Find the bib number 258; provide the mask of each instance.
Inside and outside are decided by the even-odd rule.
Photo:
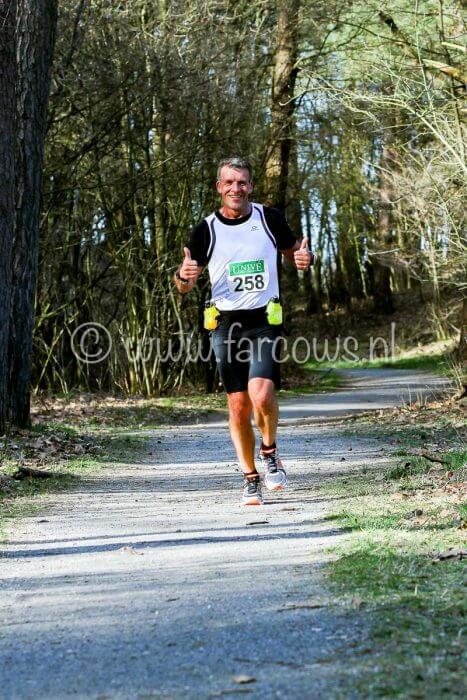
[[[261,273],[256,275],[247,275],[243,277],[238,276],[233,278],[234,288],[235,292],[251,291],[255,290],[259,290],[263,289],[265,285],[263,276]]]

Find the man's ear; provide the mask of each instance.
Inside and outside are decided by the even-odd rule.
[[[216,188],[217,192],[221,194],[222,190],[220,181],[216,181]]]
[[[248,185],[248,193],[251,194],[252,190],[253,192],[254,186],[252,182],[251,182],[249,182]]]

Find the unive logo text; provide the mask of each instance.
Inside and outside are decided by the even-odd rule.
[[[246,274],[263,273],[265,270],[264,260],[256,260],[252,261],[248,261],[235,263],[229,263],[229,276],[246,275]]]

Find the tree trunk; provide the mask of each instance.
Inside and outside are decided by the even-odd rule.
[[[2,77],[2,87],[0,91],[0,254],[0,435],[5,432],[7,416],[8,394],[8,356],[9,322],[11,295],[11,266],[15,219],[15,148],[16,102],[15,83],[16,79],[15,34],[16,0],[0,0],[0,73]]]
[[[300,0],[278,0],[277,47],[274,66],[271,101],[271,118],[269,140],[265,170],[264,190],[266,203],[275,206],[284,211],[287,203],[287,190],[292,140],[294,135],[294,115],[295,105],[293,97],[297,73],[298,43],[299,33],[298,16]]]
[[[278,208],[285,213],[287,205],[291,165],[293,154],[292,146],[295,138],[294,99],[294,92],[297,70],[299,25],[298,16],[300,0],[279,0],[278,5],[277,32],[277,46],[274,65],[271,96],[271,117],[264,181],[265,203]],[[298,277],[296,269],[286,262],[281,275],[282,294],[288,303],[298,293]],[[290,213],[296,221],[296,210],[291,209]]]
[[[57,0],[19,0],[17,22],[17,53],[18,69],[17,92],[18,147],[16,182],[16,207],[17,211],[13,261],[13,281],[12,312],[10,322],[10,355],[9,359],[11,420],[13,424],[23,427],[29,424],[30,384],[32,336],[34,320],[34,304],[39,246],[39,221],[44,143],[46,132],[46,114],[51,78],[51,69],[57,18]]]
[[[464,296],[462,303],[460,321],[460,334],[458,346],[456,352],[457,357],[463,368],[465,368],[465,364],[467,361],[467,296]]]
[[[392,136],[388,129],[384,135],[384,142],[381,159],[379,198],[378,228],[377,245],[378,250],[372,261],[373,271],[373,292],[374,308],[377,313],[388,314],[392,313],[394,309],[391,285],[391,277],[390,256],[383,254],[390,249],[393,241],[393,203],[394,197],[391,173],[395,164],[394,152],[391,146]]]
[[[303,236],[302,216],[301,205],[301,189],[296,137],[295,132],[291,141],[289,156],[288,177],[287,189],[288,191],[288,204],[286,211],[288,223],[298,239],[301,240]],[[300,293],[299,277],[297,269],[291,265],[289,261],[285,261],[283,266],[282,275],[284,291],[284,295],[289,295],[291,301],[295,299]],[[311,245],[311,239],[307,244]],[[310,280],[310,274],[306,277]]]

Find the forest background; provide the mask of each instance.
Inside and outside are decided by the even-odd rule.
[[[274,558],[276,579],[292,572],[295,593],[268,617],[286,631],[288,615],[314,615],[307,628],[327,636],[315,665],[305,645],[306,664],[265,664],[268,680],[311,671],[310,687],[321,687],[320,665],[335,698],[341,672],[347,673],[347,698],[362,689],[361,697],[463,697],[462,626],[465,617],[466,443],[465,439],[467,287],[465,225],[466,3],[461,0],[37,0],[0,0],[0,540],[14,532],[5,563],[14,589],[4,629],[8,675],[18,697],[31,681],[48,696],[54,682],[74,693],[103,675],[77,672],[80,660],[93,658],[109,680],[105,693],[124,675],[129,684],[135,676],[104,661],[99,640],[108,638],[112,660],[119,653],[136,668],[142,695],[161,690],[157,674],[146,687],[145,660],[181,659],[182,644],[166,643],[167,609],[204,615],[211,576],[193,577],[193,589],[178,586],[196,549],[196,517],[202,517],[202,572],[206,571],[209,542],[216,548],[216,564],[239,580],[231,561],[238,560],[239,540],[301,542],[299,568],[285,556]],[[297,273],[286,261],[282,268],[286,339],[317,340],[319,356],[328,339],[333,356],[338,337],[354,336],[366,358],[370,337],[396,338],[397,368],[410,357],[426,369],[429,351],[447,358],[460,392],[337,421],[293,427],[284,445],[294,479],[291,497],[263,512],[268,519],[246,524],[267,529],[233,537],[230,499],[238,479],[221,436],[198,426],[211,408],[224,407],[213,362],[192,362],[184,351],[188,341],[206,354],[209,338],[202,328],[203,307],[211,292],[205,273],[192,293],[181,298],[171,282],[191,228],[219,205],[215,185],[218,159],[235,154],[249,157],[254,166],[254,199],[282,209],[299,239],[306,235],[317,259],[310,274]],[[365,388],[328,369],[343,363],[286,364],[283,375],[292,389],[332,388],[346,381],[356,407]],[[163,591],[163,580],[178,594],[150,627],[151,646],[142,650],[133,592]],[[188,634],[189,662],[176,669],[185,694],[197,652],[204,670],[207,648]],[[108,578],[100,555],[95,577],[89,557],[96,536],[125,578]],[[159,524],[172,553],[188,550],[162,579],[157,543]],[[65,588],[74,614],[53,616],[46,630],[43,616]],[[410,373],[382,372],[381,388],[409,383]],[[66,586],[62,586],[59,562],[50,578],[50,554],[65,553]],[[96,585],[103,585],[102,624],[96,634]],[[261,693],[257,655],[245,678]],[[315,572],[324,577],[332,608],[317,593]],[[346,636],[327,632],[340,609]],[[207,531],[215,502],[223,505],[210,538]],[[293,618],[290,654],[303,639]],[[319,532],[332,534],[332,557],[321,543]],[[23,531],[12,531],[13,519],[26,515]],[[365,642],[354,647],[353,626],[362,631]],[[114,626],[117,597],[126,608]],[[220,529],[230,532],[218,557]],[[51,664],[44,664],[44,648],[52,650]],[[342,393],[326,397],[338,407]],[[224,677],[213,695],[225,694]],[[120,595],[130,581],[131,599]],[[54,495],[69,489],[65,502]],[[158,558],[155,576],[150,551]],[[151,574],[143,586],[143,567]]]
[[[312,273],[303,275],[284,265],[283,280],[288,326],[300,335],[337,313],[343,325],[366,315],[376,325],[402,308],[422,306],[426,339],[455,339],[459,363],[465,349],[463,327],[466,317],[465,158],[465,3],[458,0],[336,2],[264,0],[229,2],[225,0],[63,0],[58,4],[44,1],[36,5],[48,13],[36,87],[42,87],[44,153],[41,202],[37,201],[37,219],[21,219],[22,202],[16,185],[16,221],[10,280],[3,269],[2,286],[12,285],[8,332],[0,332],[5,362],[0,378],[0,430],[8,415],[19,426],[29,421],[29,392],[112,391],[153,396],[193,386],[215,389],[215,364],[187,362],[183,352],[176,361],[164,362],[164,352],[188,338],[205,343],[201,314],[210,289],[206,275],[183,303],[171,283],[190,229],[218,205],[214,186],[218,159],[238,153],[250,158],[254,167],[255,199],[282,209],[299,238],[306,235],[318,258]],[[113,350],[99,363],[82,363],[73,351],[74,331],[87,323],[102,324],[109,333]],[[25,21],[23,39],[37,44],[39,34]],[[147,355],[149,340],[158,339],[160,352]],[[25,339],[33,327],[32,354]],[[40,175],[41,152],[35,160]]]

